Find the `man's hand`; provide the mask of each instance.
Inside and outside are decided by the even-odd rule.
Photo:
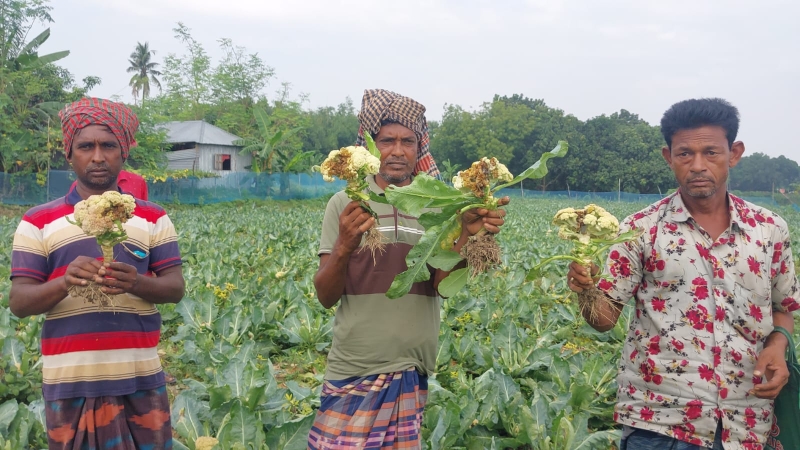
[[[107,267],[103,266],[93,280],[102,286],[101,291],[109,295],[116,295],[130,292],[138,285],[139,275],[135,267],[121,262],[113,262]]]
[[[754,377],[766,377],[766,383],[757,384],[749,393],[759,398],[768,399],[775,399],[783,387],[787,384],[789,377],[789,373],[785,358],[785,354],[788,343],[785,337],[778,333],[773,333],[767,340],[762,351],[758,356],[758,360],[754,372]]]
[[[591,289],[595,286],[596,281],[595,277],[599,272],[599,267],[592,263],[591,272],[591,277],[585,267],[573,261],[569,266],[569,270],[567,275],[568,287],[574,292],[579,293]]]
[[[499,233],[501,227],[504,223],[504,217],[507,212],[502,209],[490,210],[483,208],[477,208],[466,211],[461,215],[462,225],[462,236],[468,237],[476,234],[482,229],[486,229],[487,232],[494,234]],[[506,206],[510,201],[509,197],[504,197],[498,200],[498,206]]]
[[[335,245],[341,248],[343,252],[349,254],[355,251],[359,247],[363,234],[371,228],[375,222],[374,218],[360,206],[359,202],[353,201],[346,205],[339,218],[339,235]]]
[[[97,259],[85,256],[79,256],[68,265],[63,278],[67,288],[74,285],[77,286],[87,286],[89,281],[97,280],[99,272],[103,267],[103,263],[97,260]]]

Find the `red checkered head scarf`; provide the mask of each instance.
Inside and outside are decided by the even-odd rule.
[[[427,122],[424,114],[426,109],[423,105],[408,97],[384,89],[367,89],[364,94],[360,111],[358,117],[360,124],[356,145],[365,146],[366,142],[363,136],[365,129],[373,138],[378,132],[384,122],[395,122],[415,132],[419,142],[417,158],[414,173],[424,173],[441,179],[440,173],[432,155],[429,150],[430,142]]]
[[[123,104],[97,98],[84,98],[80,100],[67,105],[58,113],[62,123],[63,140],[65,155],[68,159],[71,153],[73,140],[78,130],[94,124],[107,126],[118,140],[122,150],[123,159],[128,159],[130,148],[136,146],[135,134],[140,123],[132,110]]]

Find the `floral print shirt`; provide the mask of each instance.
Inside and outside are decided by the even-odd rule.
[[[761,379],[754,378],[756,360],[773,328],[772,314],[774,310],[793,311],[800,309],[800,289],[795,272],[787,224],[777,214],[728,194],[732,224],[714,241],[692,218],[678,192],[623,220],[621,231],[640,228],[644,232],[637,240],[612,247],[606,264],[610,277],[599,282],[598,287],[620,303],[635,298],[635,311],[623,349],[618,376],[618,402],[615,408],[615,420],[621,424],[653,431],[693,444],[712,447],[718,419],[724,424],[722,440],[726,449],[762,449],[772,424],[772,402],[747,393]]]

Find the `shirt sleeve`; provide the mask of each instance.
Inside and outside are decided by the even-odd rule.
[[[42,230],[24,218],[23,218],[16,230],[13,241],[11,260],[11,278],[18,277],[26,277],[35,279],[43,282],[47,281],[49,274],[48,258],[44,245]]]
[[[149,269],[155,273],[159,273],[167,268],[182,264],[182,262],[177,240],[177,234],[169,216],[165,214],[158,218],[151,228]]]
[[[777,232],[773,244],[773,256],[771,270],[773,276],[772,281],[771,297],[774,310],[785,312],[792,312],[800,309],[800,286],[796,275],[793,256],[791,248],[791,241],[788,228],[785,224],[780,224],[776,228]]]
[[[334,245],[339,233],[339,217],[346,204],[342,199],[343,193],[336,193],[328,202],[324,215],[322,226],[322,230],[318,255],[327,254],[331,253]]]
[[[611,246],[606,262],[605,268],[601,275],[603,276],[598,283],[598,288],[611,298],[621,303],[627,303],[637,292],[641,283],[643,275],[642,267],[644,240],[648,233],[643,233],[636,240]],[[634,223],[626,220],[620,227],[620,235],[634,228]]]

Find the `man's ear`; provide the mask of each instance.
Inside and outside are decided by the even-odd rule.
[[[731,153],[729,165],[729,168],[733,168],[738,164],[742,157],[745,151],[745,147],[742,141],[735,141],[731,147]]]

